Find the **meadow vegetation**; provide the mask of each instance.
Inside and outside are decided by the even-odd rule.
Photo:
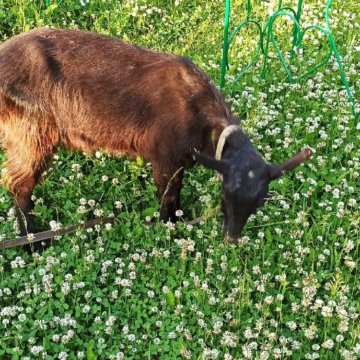
[[[359,260],[360,200],[360,127],[352,114],[336,63],[332,60],[315,74],[295,84],[289,84],[273,49],[266,78],[261,78],[261,61],[230,91],[225,89],[224,93],[259,152],[269,161],[279,163],[307,145],[315,151],[311,161],[271,185],[271,200],[249,220],[238,245],[224,244],[221,233],[220,180],[216,173],[198,166],[187,172],[182,195],[183,205],[182,222],[145,226],[143,221],[159,212],[150,166],[141,159],[113,159],[98,151],[93,158],[59,149],[34,194],[36,221],[39,229],[56,228],[103,216],[115,216],[114,223],[56,238],[44,252],[30,255],[21,247],[0,252],[0,359],[9,359],[356,359],[360,358],[360,264]],[[142,46],[188,56],[219,84],[224,2],[200,0],[109,0],[52,1],[48,8],[43,1],[17,0],[0,0],[0,37],[2,41],[23,31],[38,27],[77,28],[90,30]],[[330,14],[334,33],[355,98],[360,99],[360,7],[357,0],[342,1],[334,0]],[[240,34],[231,50],[228,82],[246,65],[256,45],[256,33],[251,29]],[[295,73],[303,72],[311,64],[322,61],[327,47],[320,33],[310,32],[291,70]],[[4,188],[0,188],[0,241],[16,238],[16,224],[11,198]],[[324,0],[304,0],[303,24],[323,24]],[[289,22],[280,21],[276,29],[283,52],[287,51],[292,29]],[[264,20],[273,9],[274,1],[254,1],[253,17]],[[243,18],[245,1],[235,0],[233,4],[233,26]],[[186,221],[199,216],[206,217],[200,224],[187,225]],[[0,167],[6,161],[0,151]],[[294,7],[297,1],[286,1]]]

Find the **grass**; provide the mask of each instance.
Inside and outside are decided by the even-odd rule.
[[[279,63],[271,58],[266,79],[261,78],[261,61],[241,80],[233,91],[224,91],[234,110],[242,120],[241,124],[265,158],[277,164],[307,145],[316,152],[309,163],[270,186],[272,198],[248,223],[238,246],[223,244],[219,203],[220,180],[213,172],[197,166],[187,173],[182,194],[183,205],[187,220],[205,214],[206,222],[192,226],[186,224],[145,226],[143,221],[159,209],[149,167],[140,160],[116,159],[99,154],[93,158],[64,151],[59,152],[35,192],[35,214],[39,228],[48,229],[52,221],[65,226],[94,217],[115,214],[115,225],[75,233],[52,241],[52,245],[43,253],[32,256],[20,248],[3,251],[0,255],[0,358],[7,359],[196,359],[358,359],[360,354],[359,293],[360,154],[359,149],[360,135],[334,62],[297,84],[289,84]],[[24,0],[0,0],[0,37],[4,39],[35,27],[48,26],[88,29],[151,48],[189,56],[219,83],[223,14],[223,1],[183,0],[175,3],[169,0],[145,1],[64,1],[47,9],[43,3]],[[336,0],[332,6],[333,29],[355,97],[359,100],[360,78],[360,9],[356,1],[341,2]],[[231,52],[230,80],[248,61],[257,34],[250,31],[241,33]],[[14,239],[14,215],[10,195],[0,188],[0,235],[3,240]],[[319,51],[316,44],[319,34],[312,34],[306,44],[304,57],[294,64],[303,72],[311,61],[320,62],[325,50]],[[303,22],[308,23],[322,22],[325,1],[305,1]],[[279,23],[278,38],[285,53],[290,28],[286,23]],[[253,10],[254,17],[264,20],[268,9],[255,0]],[[234,21],[242,20],[243,1],[233,1]],[[0,152],[0,164],[5,160]]]

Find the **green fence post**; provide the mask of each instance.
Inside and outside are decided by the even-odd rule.
[[[228,64],[228,53],[229,47],[228,38],[229,34],[228,34],[230,22],[230,9],[231,3],[230,5],[230,0],[226,0],[225,16],[224,23],[224,32],[223,49],[223,53],[221,67],[221,75],[220,88],[222,88],[225,86],[225,82],[226,68]]]

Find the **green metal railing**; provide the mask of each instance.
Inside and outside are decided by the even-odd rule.
[[[250,62],[245,67],[230,84],[230,88],[234,86],[244,75],[250,68],[256,64],[261,54],[263,54],[262,77],[266,76],[269,54],[269,47],[271,42],[274,46],[277,56],[281,63],[290,82],[294,83],[303,78],[310,75],[329,62],[333,54],[339,67],[342,81],[347,93],[348,98],[351,104],[353,115],[357,117],[355,109],[355,101],[351,91],[349,83],[346,76],[345,70],[332,33],[329,20],[329,16],[332,0],[328,0],[325,10],[325,27],[314,25],[308,26],[302,30],[300,26],[303,0],[299,0],[296,11],[291,7],[287,6],[283,6],[282,0],[279,0],[277,9],[269,18],[266,22],[263,28],[261,23],[251,18],[251,0],[247,0],[246,11],[246,19],[242,22],[229,35],[231,4],[231,0],[226,0],[225,9],[223,52],[221,67],[221,74],[220,87],[224,88],[226,84],[226,74],[228,67],[228,58],[230,45],[234,39],[243,28],[250,24],[257,28],[259,35],[259,43]],[[275,38],[273,30],[274,24],[279,17],[286,17],[292,20],[294,25],[291,56],[291,60],[295,57],[295,48],[301,48],[304,36],[309,30],[316,30],[322,32],[326,37],[329,46],[329,50],[324,60],[317,64],[298,76],[293,75]]]

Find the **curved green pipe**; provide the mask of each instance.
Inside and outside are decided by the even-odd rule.
[[[221,70],[221,78],[220,87],[224,88],[226,82],[225,80],[228,62],[229,47],[234,38],[245,25],[250,24],[256,25],[259,31],[259,44],[250,63],[241,72],[230,85],[232,88],[242,77],[258,60],[260,53],[263,53],[264,57],[262,71],[262,76],[265,77],[267,69],[267,65],[270,42],[274,45],[278,57],[290,81],[295,82],[313,73],[319,68],[323,66],[329,62],[333,54],[339,66],[339,71],[349,99],[352,105],[352,109],[353,115],[357,118],[360,114],[356,114],[355,109],[355,101],[351,91],[349,83],[346,77],[346,73],[332,33],[329,18],[329,13],[331,8],[332,0],[328,0],[325,10],[325,18],[326,28],[316,25],[310,25],[301,31],[300,22],[302,10],[303,0],[299,0],[296,12],[292,7],[286,6],[282,6],[282,0],[278,0],[278,9],[270,17],[266,22],[262,30],[260,23],[251,19],[251,0],[247,0],[247,11],[246,20],[240,23],[231,34],[229,38],[230,15],[231,1],[226,0],[225,13],[224,31],[223,54]],[[308,31],[314,29],[321,32],[326,36],[329,46],[329,50],[324,60],[314,66],[301,75],[294,77],[284,57],[273,33],[273,25],[276,19],[281,16],[289,17],[294,23],[291,57],[290,62],[295,54],[294,48],[302,45],[304,34]],[[264,47],[264,38],[266,38],[266,42]]]

